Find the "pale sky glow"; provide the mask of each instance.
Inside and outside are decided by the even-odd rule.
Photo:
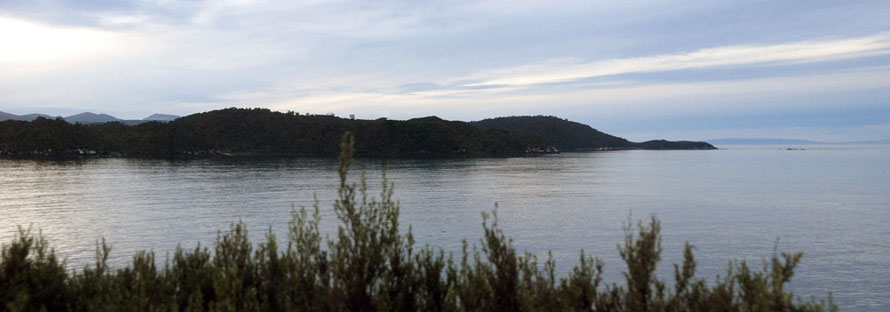
[[[120,38],[113,33],[95,29],[66,27],[53,27],[22,20],[0,17],[0,37],[5,42],[0,52],[0,66],[3,70],[2,76],[7,78],[19,75],[52,74],[47,72],[70,66],[96,60],[119,49]]]
[[[38,1],[0,0],[0,111],[17,114],[40,113],[63,115],[89,111],[136,119],[160,112],[181,115],[229,107],[257,107],[373,119],[381,117],[400,119],[436,115],[447,119],[472,120],[509,115],[545,114],[568,118],[629,139],[710,139],[720,137],[757,136],[829,140],[890,139],[890,3],[883,1],[811,1],[798,3],[769,1],[435,1],[407,2],[342,0],[334,1],[192,1],[136,0]]]

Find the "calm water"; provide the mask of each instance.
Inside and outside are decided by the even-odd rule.
[[[831,291],[844,310],[890,311],[890,146],[807,146],[805,151],[770,147],[734,147],[713,151],[631,151],[565,154],[526,158],[454,160],[390,160],[386,165],[388,178],[395,183],[402,210],[402,224],[411,225],[417,242],[457,252],[463,238],[475,243],[481,236],[481,212],[490,210],[498,203],[499,223],[520,250],[544,255],[551,249],[562,273],[576,264],[580,248],[605,260],[606,280],[620,282],[623,268],[615,246],[623,240],[622,226],[631,215],[634,220],[656,215],[663,224],[662,278],[672,277],[670,263],[680,261],[684,241],[692,242],[699,265],[698,276],[710,280],[726,271],[728,259],[746,259],[758,267],[762,258],[771,256],[776,242],[780,251],[804,251],[804,259],[791,285],[797,295],[823,297]],[[326,233],[334,233],[332,205],[337,181],[333,159],[232,159],[171,162],[159,160],[100,159],[76,162],[0,161],[0,241],[8,243],[20,225],[41,229],[57,252],[66,257],[70,268],[80,268],[94,260],[95,241],[104,236],[113,247],[113,262],[121,266],[138,250],[154,249],[162,259],[180,243],[185,247],[212,244],[219,230],[240,219],[247,223],[256,242],[270,227],[283,238],[292,208],[313,205],[313,194],[319,199]],[[359,160],[356,166],[366,169],[370,185],[377,186],[380,180],[381,160]]]

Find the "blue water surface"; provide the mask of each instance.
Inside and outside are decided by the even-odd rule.
[[[382,168],[395,187],[395,198],[400,201],[402,226],[411,228],[417,243],[459,253],[463,239],[476,244],[482,233],[480,212],[497,208],[498,222],[520,252],[533,252],[543,257],[551,250],[563,275],[577,263],[580,250],[604,260],[606,282],[621,282],[624,267],[617,253],[628,220],[647,220],[654,215],[662,222],[663,250],[659,276],[668,281],[672,276],[671,263],[680,262],[685,241],[694,244],[699,276],[711,280],[726,273],[730,259],[746,260],[756,268],[776,251],[803,252],[805,256],[789,288],[802,298],[825,298],[830,291],[843,310],[890,311],[890,146],[796,146],[797,151],[778,146],[732,146],[712,151],[617,151],[550,155],[538,157],[479,159],[358,159],[354,167],[364,169],[372,195],[378,193]],[[268,229],[284,240],[291,210],[313,206],[317,196],[325,234],[333,235],[337,226],[332,207],[337,185],[336,160],[321,158],[278,159],[260,158],[226,158],[183,161],[125,159],[99,159],[63,162],[0,160],[0,241],[9,243],[20,225],[41,231],[73,271],[94,262],[96,241],[104,236],[112,247],[112,264],[125,265],[137,250],[154,250],[162,260],[180,244],[187,248],[211,246],[219,231],[240,219],[247,224],[254,242],[262,241]],[[359,180],[358,170],[351,179]]]

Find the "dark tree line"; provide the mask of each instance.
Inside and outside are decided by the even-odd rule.
[[[472,124],[484,129],[496,129],[510,132],[535,145],[552,145],[561,150],[570,151],[605,148],[622,149],[629,149],[637,146],[628,140],[601,132],[587,125],[550,116],[531,116],[529,117],[502,117],[472,122]]]
[[[274,112],[267,109],[243,109],[231,108],[190,115],[167,123],[151,122],[130,126],[117,122],[101,124],[70,124],[60,119],[39,118],[31,122],[19,121],[0,121],[0,155],[10,157],[61,157],[87,154],[143,157],[200,156],[227,154],[264,155],[336,155],[338,148],[336,143],[344,132],[354,133],[359,144],[355,147],[359,155],[394,156],[518,156],[536,148],[553,147],[563,151],[642,148],[663,149],[704,149],[713,147],[703,142],[682,142],[652,141],[644,143],[635,143],[597,131],[589,126],[552,117],[504,117],[475,122],[447,121],[434,116],[403,121],[385,119],[363,120],[339,118],[332,115],[302,115],[291,112]]]

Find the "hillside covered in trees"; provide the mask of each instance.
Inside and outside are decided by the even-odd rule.
[[[232,108],[190,115],[168,122],[148,122],[132,126],[117,122],[97,124],[71,124],[61,119],[38,118],[31,122],[12,120],[0,122],[0,157],[76,157],[82,155],[100,155],[140,157],[202,156],[223,155],[270,155],[285,156],[336,155],[339,149],[337,143],[344,132],[352,132],[356,138],[356,153],[367,156],[443,156],[496,157],[517,156],[542,152],[623,149],[714,149],[709,143],[656,141],[636,143],[600,132],[586,125],[553,117],[504,117],[473,122],[449,121],[433,116],[402,121],[385,119],[367,120],[341,118],[331,115],[302,115],[291,112],[274,112],[267,109],[243,109]]]
[[[502,117],[477,121],[470,123],[480,128],[506,131],[523,142],[528,146],[552,146],[564,151],[581,151],[619,149],[643,149],[660,150],[683,149],[715,149],[712,145],[704,142],[653,140],[640,143],[631,142],[625,139],[601,132],[587,125],[562,119],[552,116],[521,116],[517,117]]]

